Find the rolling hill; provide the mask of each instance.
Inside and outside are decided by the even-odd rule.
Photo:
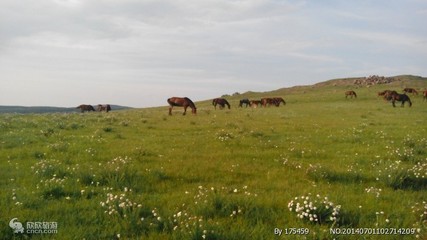
[[[78,111],[75,107],[69,108],[62,107],[44,106],[0,106],[0,113],[20,113],[24,114],[29,113],[63,113],[78,112]],[[111,105],[112,109],[117,110],[130,109],[130,107],[115,105]]]
[[[366,77],[354,77],[335,79],[320,82],[312,85],[296,86],[290,87],[264,92],[259,92],[249,91],[241,94],[237,93],[230,95],[228,94],[222,95],[235,101],[244,98],[250,98],[252,99],[275,95],[279,96],[302,93],[304,94],[317,92],[321,88],[326,90],[332,88],[335,92],[338,89],[352,89],[369,88],[376,85],[385,89],[392,89],[401,92],[404,87],[411,87],[420,90],[424,90],[427,78],[419,76],[409,75],[397,75],[399,76],[387,77],[374,76]],[[79,112],[73,107],[69,108],[50,106],[0,106],[0,113],[60,113]],[[356,81],[364,81],[371,78],[381,78],[390,79],[390,83],[376,84],[355,84]],[[111,105],[113,110],[131,109],[131,107],[116,105]],[[210,99],[209,100],[201,101],[202,105],[205,104],[210,103]]]

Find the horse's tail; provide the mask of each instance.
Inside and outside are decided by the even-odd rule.
[[[214,105],[214,107],[217,99],[213,99],[212,101],[212,105]]]
[[[357,96],[356,92],[353,92],[353,93],[355,97],[356,99],[357,97]]]

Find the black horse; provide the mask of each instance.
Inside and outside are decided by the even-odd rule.
[[[80,109],[81,109],[81,111],[82,113],[86,111],[95,111],[94,107],[91,105],[81,104],[83,105],[79,105],[79,106],[75,108]]]
[[[226,99],[222,98],[215,98],[214,100],[213,98],[212,104],[215,108],[216,110],[216,106],[219,105],[220,107],[220,109],[224,108],[226,104],[229,110],[230,109],[230,105]]]
[[[184,111],[183,115],[187,114],[186,113],[187,108],[189,107],[192,109],[192,113],[195,114],[197,109],[193,101],[186,97],[174,97],[167,99],[167,101],[170,105],[169,110],[169,115],[172,115],[172,109],[175,105],[176,106],[184,107]]]
[[[245,107],[249,107],[247,106],[250,105],[250,100],[246,98],[247,99],[241,99],[239,103],[239,107],[243,107],[243,104],[245,104]]]
[[[405,94],[401,94],[395,93],[397,94],[392,94],[390,95],[390,99],[392,102],[393,107],[395,107],[395,101],[400,101],[401,103],[401,107],[404,107],[404,103],[407,102],[409,103],[409,107],[413,106],[412,105],[412,103],[409,97]]]

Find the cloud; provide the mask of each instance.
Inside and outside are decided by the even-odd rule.
[[[376,69],[386,71],[394,68],[403,69],[426,69],[425,60],[427,37],[422,24],[427,20],[421,9],[427,9],[423,2],[411,1],[407,4],[392,3],[384,7],[384,1],[358,3],[329,0],[321,3],[313,1],[235,0],[230,1],[162,0],[121,0],[56,0],[24,1],[5,0],[0,2],[0,71],[8,81],[31,87],[35,91],[46,93],[43,104],[48,104],[49,96],[47,89],[52,89],[52,96],[68,96],[61,104],[72,105],[89,93],[86,89],[100,90],[90,92],[90,99],[104,101],[107,92],[112,99],[134,106],[140,106],[139,96],[160,96],[155,104],[164,104],[164,95],[192,95],[199,100],[237,91],[267,91],[295,84],[300,85],[337,77],[348,77],[349,72],[375,74],[369,71]],[[39,99],[36,94],[26,94],[17,99],[10,95],[1,102],[16,103],[18,99]],[[20,95],[19,90],[9,83],[7,91]],[[77,91],[74,99],[61,85]],[[377,66],[372,69],[366,66]]]

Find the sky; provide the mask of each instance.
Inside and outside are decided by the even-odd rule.
[[[0,105],[43,106],[73,107],[82,104],[115,104],[133,107],[167,106],[166,99],[173,96],[187,96],[196,102],[238,92],[250,91],[264,92],[297,85],[308,85],[336,78],[355,77],[364,77],[372,75],[393,76],[404,74],[427,76],[427,0],[321,0],[149,0],[0,0]]]

